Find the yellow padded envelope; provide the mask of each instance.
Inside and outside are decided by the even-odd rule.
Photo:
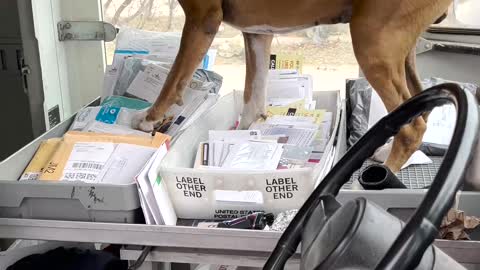
[[[119,143],[136,145],[149,147],[158,148],[169,141],[171,137],[167,135],[157,132],[154,136],[150,137],[126,135],[120,135],[72,131],[68,131],[64,136],[57,149],[45,167],[39,179],[42,180],[48,180],[55,181],[62,180],[63,172],[66,165],[74,148],[75,144],[80,143],[112,143],[119,144]]]
[[[52,138],[41,143],[37,151],[27,167],[21,176],[20,180],[37,180],[41,174],[43,169],[54,153],[59,145],[62,139],[60,138]]]

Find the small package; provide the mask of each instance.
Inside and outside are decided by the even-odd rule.
[[[123,108],[106,105],[95,107],[88,107],[84,108],[78,112],[69,130],[78,131],[82,131],[90,124],[96,121],[105,123],[110,124],[115,124],[124,126],[132,129],[131,125],[133,118],[141,111],[122,107]]]
[[[41,143],[36,153],[23,173],[19,181],[28,180],[38,180],[38,179],[42,172],[44,167],[51,158],[54,152],[55,152],[61,141],[61,138],[52,138]]]
[[[303,55],[287,54],[271,54],[270,57],[270,69],[277,70],[283,70],[287,69],[292,70],[297,70],[301,75],[303,66],[304,59]]]
[[[304,147],[300,146],[290,145],[284,145],[283,152],[279,164],[278,168],[281,169],[299,168],[304,167],[309,160],[313,150],[313,147],[309,146]]]
[[[113,124],[109,124],[97,121],[93,121],[85,127],[82,131],[84,132],[103,133],[121,135],[131,135],[147,137],[151,137],[150,133],[143,132],[138,130],[132,129],[128,127],[123,125]]]
[[[221,168],[236,169],[249,169],[272,170],[277,169],[283,150],[283,145],[275,143],[251,142],[245,142],[243,143],[235,144],[231,149],[224,162]]]
[[[124,144],[141,146],[153,148],[158,148],[162,145],[170,140],[170,136],[158,133],[151,137],[107,134],[89,133],[73,131],[69,131],[64,135],[64,139],[60,144],[40,176],[39,180],[51,180],[55,181],[62,180],[80,180],[95,181],[97,176],[103,171],[107,162],[115,151],[119,143]]]

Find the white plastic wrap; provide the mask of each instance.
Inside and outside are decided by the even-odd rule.
[[[283,151],[283,145],[275,143],[249,142],[235,144],[226,158],[222,168],[235,169],[246,169],[275,170],[277,167]]]
[[[367,131],[372,125],[387,113],[377,94],[373,92],[373,88],[364,77],[359,79],[348,81],[347,86],[348,104],[350,108],[347,125],[348,125],[349,134],[348,143],[350,146],[357,142]],[[427,124],[427,131],[424,137],[424,142],[420,149],[428,155],[443,155],[449,142],[450,137],[454,127],[455,115],[453,105],[446,105],[434,109],[430,115]],[[426,89],[439,84],[451,82],[440,78],[427,78],[422,81],[423,88]],[[477,85],[470,83],[453,82],[459,84],[464,90],[469,91],[475,95],[478,89]],[[373,103],[376,108],[370,108]]]

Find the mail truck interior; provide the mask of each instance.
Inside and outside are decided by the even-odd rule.
[[[262,12],[269,21],[274,11],[284,11],[283,22],[307,5],[325,5],[325,11],[335,7],[327,1],[299,1],[295,4],[270,1],[271,8],[262,9],[257,1],[215,0],[207,1],[157,0],[1,0],[0,5],[0,125],[0,269],[187,269],[191,270],[258,269],[480,269],[480,159],[476,156],[480,122],[480,0],[452,0],[444,16],[424,30],[415,44],[416,68],[423,91],[392,111],[358,64],[349,23],[327,24],[267,35],[272,41],[267,55],[261,55],[261,33],[244,34],[231,23],[221,23],[206,54],[185,62],[200,62],[186,82],[181,83],[183,98],[161,112],[163,118],[152,121],[153,132],[144,127],[163,101],[156,101],[157,96],[169,98],[165,91],[175,78],[169,73],[188,73],[188,63],[174,63],[176,55],[186,54],[186,43],[196,42],[195,49],[201,49],[201,42],[183,28],[191,13],[219,3],[225,17],[242,18],[240,5],[251,13]],[[404,126],[423,118],[427,130],[399,170],[391,169],[391,157]],[[251,106],[244,92],[263,87],[265,94],[252,94],[252,100],[263,102],[258,117],[245,125]],[[425,6],[404,16],[415,16],[443,1],[425,1]],[[253,28],[274,32],[279,30],[260,25]],[[387,12],[378,4],[372,4],[376,13]],[[399,53],[393,48],[386,48],[386,56]],[[396,0],[391,4],[407,5],[412,1]],[[416,144],[408,140],[404,145]]]

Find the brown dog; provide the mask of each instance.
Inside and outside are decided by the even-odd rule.
[[[266,0],[179,0],[186,16],[185,24],[182,36],[180,50],[160,95],[155,103],[137,124],[138,128],[147,131],[152,131],[156,123],[160,122],[168,108],[175,103],[181,104],[184,89],[212,42],[222,21],[239,29],[244,33],[246,62],[246,78],[244,98],[245,105],[240,128],[247,128],[251,123],[265,114],[266,83],[271,42],[274,33],[284,33],[323,24],[350,23],[350,27],[355,55],[363,73],[385,103],[387,110],[391,111],[413,95],[423,90],[415,69],[415,42],[424,30],[447,10],[453,0]],[[396,173],[418,147],[427,126],[423,118],[418,118],[409,125],[403,128],[394,140],[393,148],[385,164]]]

